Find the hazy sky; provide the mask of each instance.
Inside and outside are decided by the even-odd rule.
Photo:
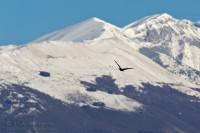
[[[117,26],[122,27],[136,20],[150,15],[163,13],[167,13],[178,19],[188,19],[194,21],[200,21],[200,0],[0,0],[0,45],[13,44],[23,44],[43,35],[50,32],[55,31],[90,18],[93,17],[97,17],[104,20]]]

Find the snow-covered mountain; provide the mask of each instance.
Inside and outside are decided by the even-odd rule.
[[[124,30],[128,36],[139,43],[139,51],[153,60],[165,68],[176,74],[180,75],[184,78],[187,78],[192,81],[198,84],[200,83],[200,44],[200,29],[195,26],[191,21],[187,20],[180,20],[176,19],[166,13],[164,14],[155,15],[147,17],[132,23],[124,27]]]
[[[42,121],[53,122],[51,129],[56,127],[55,132],[124,132],[167,132],[171,133],[176,132],[189,132],[198,133],[199,129],[199,113],[200,107],[199,103],[200,99],[200,87],[192,83],[186,79],[181,78],[177,75],[170,72],[136,50],[142,48],[141,44],[132,40],[130,35],[132,28],[129,32],[96,18],[93,18],[56,32],[46,35],[28,44],[21,46],[16,46],[12,45],[0,47],[0,113],[4,115],[0,120],[0,125],[6,125],[0,127],[0,131],[9,130],[10,126],[17,125],[12,122],[17,120],[18,124],[22,125],[18,120],[34,120],[34,122]],[[115,60],[123,67],[133,67],[133,69],[121,72],[118,68],[114,61]],[[33,124],[28,128],[27,132],[37,131],[41,128]],[[144,21],[151,20],[146,18]],[[166,18],[170,16],[165,14]],[[137,22],[142,24],[143,22]]]
[[[97,101],[105,103],[107,108],[134,111],[137,106],[141,106],[140,104],[123,96],[104,93],[98,91],[94,93],[88,92],[81,83],[81,81],[94,82],[95,78],[104,75],[109,75],[116,79],[116,83],[120,86],[130,85],[139,86],[143,82],[145,83],[150,82],[153,84],[158,82],[160,83],[179,84],[184,82],[185,86],[192,86],[190,83],[178,78],[177,76],[170,73],[146,57],[136,51],[128,45],[115,38],[116,39],[101,40],[93,42],[82,43],[70,42],[60,42],[56,41],[50,42],[45,42],[19,47],[8,46],[8,48],[4,48],[1,52],[0,58],[1,60],[0,67],[1,65],[1,83],[12,84],[24,84],[29,87],[38,89],[38,90],[58,99],[65,101],[67,103],[72,103],[80,105],[92,105],[92,103]],[[115,59],[124,65],[134,67],[134,70],[127,72],[121,73],[114,62]],[[51,78],[46,78],[39,75],[39,71],[46,71],[51,73]],[[200,94],[190,89],[189,95],[196,95],[200,97]],[[77,99],[81,96],[87,97],[84,101]],[[185,91],[184,89],[179,91]]]

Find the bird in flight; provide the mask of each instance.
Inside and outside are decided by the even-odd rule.
[[[130,69],[135,69],[133,68],[121,68],[121,66],[114,60],[117,65],[119,66],[119,70],[122,71]]]

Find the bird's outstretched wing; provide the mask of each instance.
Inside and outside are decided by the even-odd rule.
[[[133,69],[135,68],[123,68],[123,70]]]
[[[119,64],[114,60],[115,62],[119,67],[120,68],[121,68]]]

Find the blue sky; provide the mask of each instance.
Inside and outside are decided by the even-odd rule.
[[[0,0],[0,45],[13,44],[23,44],[43,35],[50,32],[55,31],[90,18],[95,17],[102,19],[115,25],[121,27],[126,25],[136,20],[150,15],[163,13],[167,13],[178,19],[188,19],[194,21],[200,21],[200,0]]]

